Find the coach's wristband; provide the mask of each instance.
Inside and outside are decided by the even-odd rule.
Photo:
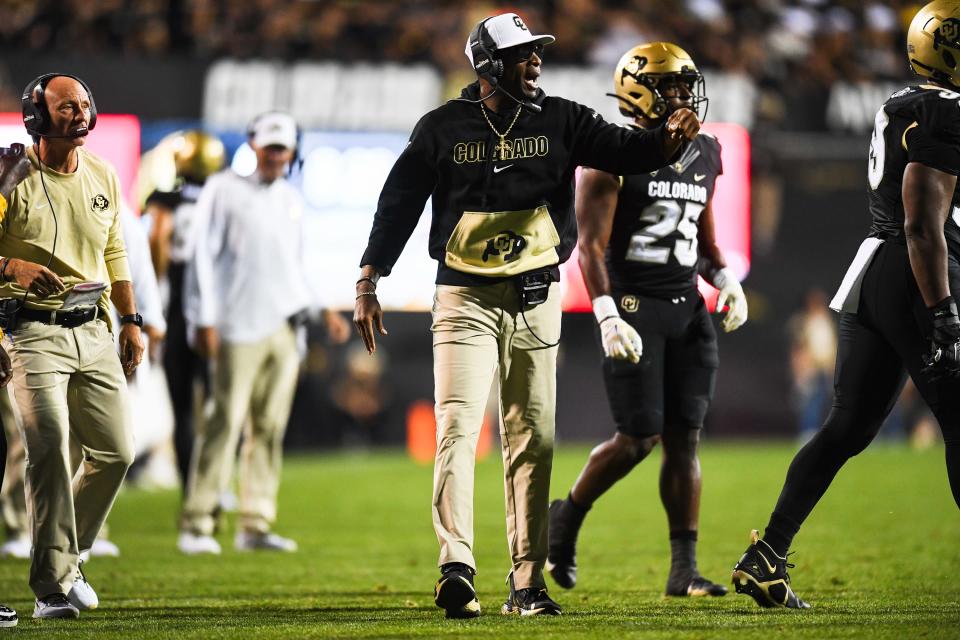
[[[614,299],[608,295],[603,295],[593,299],[592,304],[593,311],[598,324],[612,317],[620,317]]]

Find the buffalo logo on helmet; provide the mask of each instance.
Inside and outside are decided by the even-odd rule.
[[[527,245],[526,239],[522,236],[510,230],[503,230],[499,234],[492,238],[487,240],[486,247],[482,255],[483,262],[487,262],[490,256],[502,256],[503,262],[509,262],[518,258],[520,254]]]
[[[625,78],[628,77],[638,81],[640,72],[648,64],[648,58],[645,56],[634,55],[627,64],[623,65],[620,81],[622,85]]]
[[[91,203],[91,210],[98,212],[104,212],[109,206],[109,201],[103,194],[99,194],[92,198]]]

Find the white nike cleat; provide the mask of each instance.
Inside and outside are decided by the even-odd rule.
[[[67,595],[68,601],[79,610],[89,610],[96,609],[99,605],[99,600],[95,591],[86,579],[82,571],[82,561],[77,570],[77,575],[71,589]]]
[[[70,618],[74,619],[79,618],[79,610],[72,604],[69,601],[65,595],[61,593],[55,593],[36,599],[33,618]]]
[[[179,534],[177,545],[178,549],[183,553],[189,555],[208,554],[217,555],[221,555],[221,547],[217,540],[211,536],[191,533],[186,531]]]
[[[235,549],[239,551],[256,551],[260,550],[269,551],[296,552],[298,548],[297,543],[293,540],[271,532],[255,532],[241,531],[236,534],[235,541]]]
[[[104,539],[96,539],[89,551],[90,556],[95,557],[120,557],[120,550],[118,546],[111,541]]]
[[[17,536],[6,541],[0,548],[0,557],[9,557],[17,559],[30,559],[32,548],[31,539],[27,536]]]

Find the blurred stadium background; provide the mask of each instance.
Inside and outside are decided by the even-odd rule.
[[[875,112],[887,95],[910,77],[903,44],[906,25],[921,3],[904,1],[748,0],[558,0],[506,3],[409,0],[404,3],[306,0],[4,0],[0,5],[0,113],[0,138],[5,145],[24,136],[18,117],[20,88],[36,75],[54,70],[78,74],[92,87],[100,113],[131,116],[102,121],[89,143],[116,161],[131,206],[138,209],[150,185],[162,180],[141,157],[174,129],[203,128],[223,138],[231,164],[240,171],[252,171],[243,129],[253,115],[271,108],[290,110],[303,126],[302,170],[294,174],[309,203],[313,277],[324,284],[326,302],[350,312],[357,267],[383,180],[417,118],[473,80],[462,50],[467,32],[478,19],[499,11],[516,10],[538,31],[558,36],[544,56],[543,89],[591,105],[612,121],[621,121],[612,99],[605,98],[614,65],[624,50],[642,41],[671,40],[687,49],[705,72],[710,105],[707,122],[723,135],[726,170],[722,190],[731,200],[718,207],[724,243],[750,297],[750,321],[737,333],[720,337],[721,370],[707,432],[713,437],[792,436],[818,422],[829,395],[834,321],[823,309],[866,231],[866,153]],[[357,340],[339,348],[326,345],[319,329],[311,333],[311,344],[288,435],[289,447],[328,447],[418,444],[432,439],[432,384],[429,310],[435,265],[426,257],[427,214],[392,275],[382,286],[390,334],[376,357],[368,358]],[[590,314],[581,313],[580,275],[568,267],[564,284],[567,301],[559,378],[558,434],[562,440],[596,441],[610,432],[610,421],[599,373],[600,354]],[[902,435],[926,420],[908,398],[888,431]]]

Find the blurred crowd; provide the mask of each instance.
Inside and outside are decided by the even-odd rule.
[[[748,73],[759,82],[829,84],[838,79],[900,79],[908,74],[900,50],[906,25],[919,4],[908,0],[859,1],[795,0],[547,0],[540,2],[452,2],[448,0],[408,0],[404,3],[336,0],[95,0],[6,0],[0,4],[0,43],[18,49],[151,56],[185,55],[209,58],[226,56],[429,63],[443,70],[461,67],[464,36],[479,17],[503,10],[517,10],[539,31],[555,34],[558,42],[549,49],[549,63],[614,65],[623,51],[641,41],[667,39],[682,43],[704,67]]]

